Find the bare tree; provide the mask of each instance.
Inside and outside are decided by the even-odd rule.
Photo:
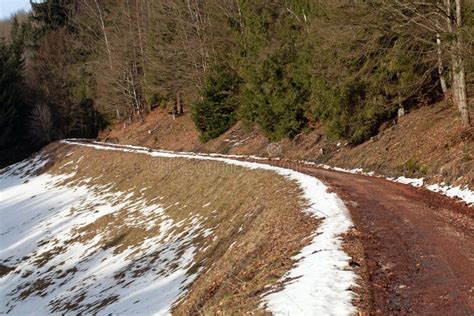
[[[89,20],[93,21],[94,25],[89,25],[89,23],[82,21],[77,24],[81,25],[89,33],[93,34],[97,33],[96,37],[99,37],[98,32],[95,30],[100,29],[100,36],[102,41],[103,41],[108,60],[109,73],[113,73],[114,69],[111,45],[109,38],[102,6],[99,0],[93,0],[93,4],[88,0],[82,0],[82,4],[84,9],[83,12],[88,18]],[[119,107],[115,104],[115,114],[117,119],[121,118]],[[98,27],[95,26],[98,25]]]
[[[97,10],[99,20],[101,29],[103,34],[105,46],[107,51],[107,53],[109,60],[109,66],[111,70],[113,69],[112,58],[112,56],[108,39],[104,21],[101,8],[99,4],[98,0],[94,0]]]
[[[47,105],[43,103],[39,103],[35,105],[35,106],[31,114],[29,122],[30,129],[29,132],[30,135],[33,140],[39,143],[47,143],[51,142],[52,138],[52,129],[53,127],[51,111]]]
[[[452,81],[451,86],[453,103],[456,105],[461,115],[463,125],[467,127],[471,126],[471,121],[468,106],[464,56],[466,49],[463,44],[462,27],[463,29],[462,12],[462,0],[443,0],[443,4],[438,1],[390,0],[384,2],[385,9],[393,13],[397,18],[393,24],[394,28],[402,29],[408,34],[415,29],[422,30],[427,36],[417,34],[413,36],[417,41],[430,44],[430,38],[434,38],[434,44],[437,54],[437,66],[440,79],[440,84],[444,93],[448,90],[444,71],[443,55],[447,54],[451,63],[450,68]]]
[[[461,28],[463,27],[462,16],[462,7],[461,0],[456,0],[456,14],[455,25],[456,23],[455,43],[452,44],[453,48],[451,54],[456,61],[453,65],[453,78],[457,78],[452,82],[456,82],[453,86],[453,93],[456,97],[459,111],[460,111],[464,126],[470,126],[471,122],[467,100],[467,94],[465,70],[463,55],[463,44],[461,32]],[[451,0],[446,0],[446,11],[451,12]],[[448,16],[452,15],[449,12]]]

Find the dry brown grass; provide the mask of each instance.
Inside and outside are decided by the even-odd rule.
[[[389,127],[374,138],[358,146],[345,146],[343,141],[327,139],[323,127],[316,126],[312,132],[298,134],[293,140],[285,139],[278,143],[278,156],[289,159],[314,161],[346,168],[362,168],[392,176],[406,175],[411,176],[429,176],[435,182],[447,181],[453,184],[474,186],[474,129],[466,130],[461,127],[460,117],[455,107],[445,101],[434,105],[414,110],[399,120],[399,124]],[[267,148],[269,141],[255,128],[247,128],[239,122],[228,131],[216,139],[203,144],[199,142],[199,135],[192,122],[189,114],[174,120],[162,109],[156,109],[146,119],[146,123],[135,123],[124,129],[119,125],[102,134],[101,139],[109,137],[118,143],[140,145],[154,148],[203,152],[216,152],[226,154],[240,154],[268,156]],[[417,170],[408,170],[409,165],[414,163]]]
[[[184,115],[175,119],[168,113],[171,109],[161,108],[157,108],[147,115],[143,122],[123,123],[118,123],[113,128],[101,132],[100,138],[107,141],[114,142],[119,142],[125,144],[132,144],[155,148],[165,148],[169,150],[182,151],[189,151],[200,146],[199,134],[192,121],[190,112],[187,110]]]
[[[462,127],[459,115],[455,108],[449,104],[440,103],[435,106],[421,108],[401,118],[398,124],[384,131],[376,138],[352,149],[345,149],[334,156],[330,161],[334,164],[353,168],[360,167],[395,176],[404,174],[417,177],[425,176],[432,177],[434,182],[446,181],[458,185],[468,185],[474,188],[474,129],[467,130]]]
[[[191,241],[199,250],[188,273],[201,272],[199,276],[192,284],[187,295],[174,308],[175,314],[203,314],[261,312],[261,295],[269,285],[275,284],[294,263],[292,259],[309,241],[308,237],[316,228],[319,221],[300,211],[306,206],[300,188],[296,183],[269,171],[247,169],[218,162],[203,161],[180,158],[152,158],[148,155],[98,150],[84,147],[53,144],[45,150],[53,157],[46,169],[51,174],[77,173],[63,184],[67,185],[92,184],[98,187],[109,186],[111,191],[129,193],[131,201],[148,201],[143,205],[159,203],[175,222],[183,221],[183,230],[196,216],[204,220],[205,228],[214,231],[210,236],[199,235]],[[94,222],[78,229],[75,241],[89,241],[98,234],[106,237],[101,241],[103,249],[112,248],[116,254],[130,247],[137,247],[147,238],[158,235],[160,217],[146,216],[139,212],[125,208],[118,212],[100,217]],[[130,223],[139,218],[155,224],[148,228]],[[158,260],[155,266],[142,267],[141,269],[162,269]],[[137,267],[129,272],[138,275],[143,272]],[[180,228],[176,228],[171,234],[181,234]],[[116,275],[118,281],[124,276]]]

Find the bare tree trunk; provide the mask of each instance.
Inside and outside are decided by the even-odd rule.
[[[400,92],[398,92],[398,104],[397,117],[399,118],[405,115],[405,110],[403,105],[402,98],[400,94]]]
[[[452,20],[452,9],[451,0],[445,0],[446,11],[447,13],[448,31],[452,34],[456,35],[455,43],[450,45],[452,65],[452,74],[453,82],[452,87],[453,101],[458,108],[461,115],[463,126],[470,126],[471,122],[467,100],[467,93],[464,62],[462,55],[462,40],[460,32],[460,28],[462,27],[462,21],[461,0],[455,0],[456,7],[455,23]]]
[[[242,14],[241,7],[239,1],[240,0],[236,0],[235,4],[236,4],[238,12],[239,20],[240,33],[243,34],[244,30],[244,27]]]
[[[141,4],[139,7],[139,2],[140,1],[136,0],[136,15],[137,21],[138,35],[140,51],[141,63],[141,67],[143,74],[143,81],[145,86],[147,85],[146,81],[147,79],[146,74],[144,46],[142,36],[142,32],[140,24],[141,23],[141,19],[139,14],[143,7]],[[147,102],[145,101],[146,112],[151,112],[151,105]]]
[[[405,115],[405,109],[404,109],[402,96],[400,92],[401,91],[397,91],[397,100],[398,106],[397,117],[400,118],[400,117]],[[400,80],[400,74],[398,71],[397,76],[398,80]]]
[[[467,92],[465,76],[465,68],[462,53],[463,46],[462,39],[460,32],[462,25],[462,13],[461,0],[456,0],[456,23],[457,27],[456,46],[457,70],[456,68],[458,79],[458,107],[461,114],[463,125],[469,127],[471,122],[468,105],[467,96]]]
[[[98,12],[100,20],[101,27],[104,38],[106,49],[108,54],[109,62],[109,66],[112,71],[113,68],[112,61],[111,52],[108,40],[107,34],[105,29],[105,25],[101,9],[97,0],[95,0],[95,2]]]
[[[180,115],[184,114],[184,111],[183,104],[182,104],[180,92],[178,92],[176,96],[176,102],[177,110],[177,114]]]
[[[465,76],[465,69],[464,62],[460,56],[458,63],[459,72],[458,73],[458,86],[459,84],[458,91],[458,107],[461,114],[462,121],[464,126],[469,127],[471,124],[471,120],[468,105],[467,94],[467,90]]]
[[[128,12],[129,32],[130,39],[132,48],[132,52],[133,56],[132,55],[131,65],[126,65],[129,69],[130,78],[130,82],[133,95],[132,96],[132,106],[135,105],[136,114],[142,121],[141,110],[142,106],[141,97],[138,90],[139,88],[139,83],[137,82],[138,72],[138,64],[137,66],[138,60],[136,50],[136,44],[134,40],[135,36],[133,32],[132,12],[130,5],[129,0],[127,0],[126,4]]]
[[[452,96],[453,102],[458,108],[460,111],[459,85],[460,87],[459,64],[459,60],[457,56],[458,54],[457,48],[457,44],[450,43],[450,50],[451,62],[452,84]],[[452,19],[452,7],[451,0],[445,0],[445,3],[447,15],[447,26],[449,34],[454,34],[455,30],[455,26]]]
[[[97,11],[98,11],[101,28],[104,38],[104,40],[109,61],[109,67],[112,72],[113,69],[112,56],[110,47],[105,26],[104,17],[103,19],[102,11],[98,2],[98,0],[94,0],[96,5]],[[118,107],[117,105],[115,109],[116,111],[116,116],[119,121],[120,119],[120,112]]]
[[[444,68],[442,56],[441,41],[440,35],[438,32],[436,36],[437,48],[437,58],[439,78],[443,94],[446,96],[448,90],[444,73]]]

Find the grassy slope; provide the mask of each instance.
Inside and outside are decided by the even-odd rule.
[[[422,108],[402,118],[398,124],[384,131],[372,140],[352,149],[343,149],[332,157],[331,163],[352,168],[361,167],[391,175],[403,174],[416,177],[425,176],[431,176],[433,181],[439,182],[445,180],[459,184],[467,184],[474,188],[474,129],[467,130],[463,128],[458,113],[451,107],[442,103],[435,106]]]
[[[276,282],[293,264],[291,258],[308,242],[308,238],[318,224],[317,220],[301,212],[306,203],[301,197],[301,190],[297,184],[269,171],[251,170],[216,162],[176,159],[154,158],[140,154],[99,151],[81,147],[52,144],[46,150],[53,158],[43,171],[58,175],[76,172],[75,176],[65,181],[63,185],[89,185],[108,186],[110,192],[120,192],[130,194],[129,201],[148,204],[159,203],[166,211],[166,215],[175,222],[183,222],[183,229],[192,224],[192,219],[198,217],[205,226],[200,228],[213,230],[209,236],[198,235],[191,243],[198,249],[188,273],[202,272],[190,287],[188,294],[174,309],[177,314],[204,312],[213,314],[223,310],[234,313],[259,311],[260,297],[265,287]],[[70,242],[89,242],[98,234],[104,237],[101,241],[103,249],[113,249],[113,254],[119,254],[127,249],[136,247],[159,233],[157,221],[150,230],[133,223],[137,217],[149,216],[125,208],[120,211],[100,217],[92,223],[77,229],[76,239]],[[57,254],[53,252],[29,260],[43,266]],[[142,275],[152,266],[140,267],[138,263],[126,268],[129,273]],[[42,292],[33,285],[22,289],[26,298]],[[38,279],[49,279],[59,271],[57,267],[47,271],[46,275],[39,275]],[[159,220],[153,216],[140,222],[145,223]],[[160,272],[161,267],[158,260],[152,267]],[[73,299],[66,308],[77,308]],[[116,277],[118,283],[123,276],[120,272]],[[178,228],[170,233],[181,234]],[[100,303],[94,311],[101,308]]]
[[[415,110],[400,119],[397,125],[387,128],[371,140],[357,147],[338,145],[339,141],[328,139],[321,128],[316,128],[310,132],[301,134],[292,140],[283,140],[276,145],[268,147],[269,143],[257,129],[246,127],[239,123],[218,138],[204,144],[199,142],[199,135],[191,121],[189,113],[175,120],[162,109],[157,109],[147,117],[144,123],[120,124],[102,133],[101,139],[119,143],[140,145],[162,149],[207,152],[216,152],[228,154],[253,154],[263,156],[278,156],[291,159],[303,159],[348,168],[362,167],[389,175],[428,176],[434,181],[447,181],[454,184],[474,186],[474,131],[460,128],[460,119],[455,107],[443,103]]]

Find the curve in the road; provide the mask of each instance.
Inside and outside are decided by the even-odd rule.
[[[371,313],[391,314],[396,313],[412,313],[424,315],[474,315],[474,209],[462,203],[425,189],[392,182],[385,179],[322,169],[305,165],[298,165],[298,171],[315,176],[336,191],[345,202],[349,209],[363,247],[363,260],[368,270],[368,275],[364,281],[369,293],[365,300]],[[274,161],[270,164],[281,165],[286,163]]]

